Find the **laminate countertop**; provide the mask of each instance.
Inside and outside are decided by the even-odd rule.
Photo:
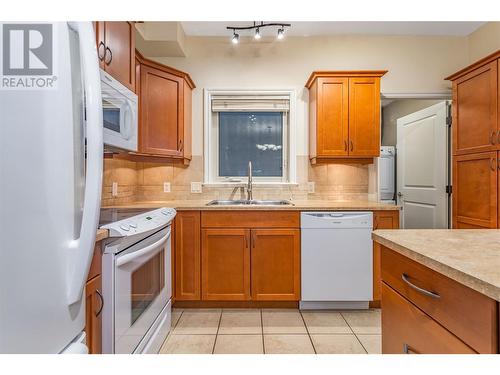
[[[96,238],[95,242],[98,242],[104,239],[108,238],[108,230],[106,229],[97,229]]]
[[[127,204],[123,204],[103,207],[104,208],[149,208],[172,207],[179,210],[273,210],[282,210],[305,211],[311,210],[318,211],[338,210],[353,211],[367,211],[390,210],[399,210],[400,206],[391,205],[374,201],[349,201],[319,200],[303,200],[291,201],[293,205],[236,205],[206,206],[210,200],[176,200],[174,201],[151,201],[135,202]]]
[[[376,230],[371,234],[374,241],[458,282],[491,298],[500,301],[500,230],[489,229],[411,230]]]

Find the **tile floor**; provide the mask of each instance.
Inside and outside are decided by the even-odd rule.
[[[313,354],[377,354],[381,352],[381,321],[379,309],[348,311],[301,311],[294,309],[174,309],[172,313],[172,330],[160,350],[161,354]]]

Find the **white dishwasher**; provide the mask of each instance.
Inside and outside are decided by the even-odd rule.
[[[301,212],[301,294],[300,309],[367,309],[373,293],[373,246],[371,235],[373,224],[373,212]]]

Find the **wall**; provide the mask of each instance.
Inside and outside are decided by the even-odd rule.
[[[468,36],[469,63],[472,63],[500,49],[500,22],[489,22]]]
[[[382,145],[387,146],[396,146],[397,136],[397,119],[440,102],[442,100],[412,99],[397,99],[382,108]]]
[[[441,93],[449,90],[451,85],[442,78],[468,64],[467,38],[445,37],[359,36],[303,37],[289,37],[282,41],[263,39],[258,42],[242,37],[239,45],[233,46],[227,38],[215,38],[187,37],[184,46],[187,57],[153,57],[157,61],[189,73],[198,87],[193,91],[193,160],[188,168],[171,163],[161,164],[137,163],[106,159],[105,166],[106,170],[103,193],[103,204],[107,205],[136,200],[207,199],[238,197],[242,195],[242,189],[204,187],[203,195],[190,193],[190,182],[203,180],[203,92],[204,88],[241,89],[293,89],[297,91],[296,136],[298,185],[278,188],[255,187],[254,198],[335,199],[368,199],[376,196],[376,172],[374,166],[358,165],[328,165],[311,166],[308,160],[307,108],[308,92],[303,86],[313,70],[388,69],[388,73],[382,78],[381,89],[382,93]],[[119,197],[111,198],[111,183],[113,179],[119,183]],[[307,181],[315,181],[316,193],[307,194]],[[163,181],[172,182],[172,193],[163,193]]]

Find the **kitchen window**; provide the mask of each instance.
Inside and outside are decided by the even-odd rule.
[[[290,111],[291,93],[235,93],[231,94],[210,92],[206,98],[209,110],[206,114],[205,135],[205,184],[238,184],[246,181],[248,174],[248,162],[252,161],[252,172],[255,183],[281,184],[293,182],[295,174],[293,170],[295,163],[290,163],[294,147],[290,147],[291,132]]]

